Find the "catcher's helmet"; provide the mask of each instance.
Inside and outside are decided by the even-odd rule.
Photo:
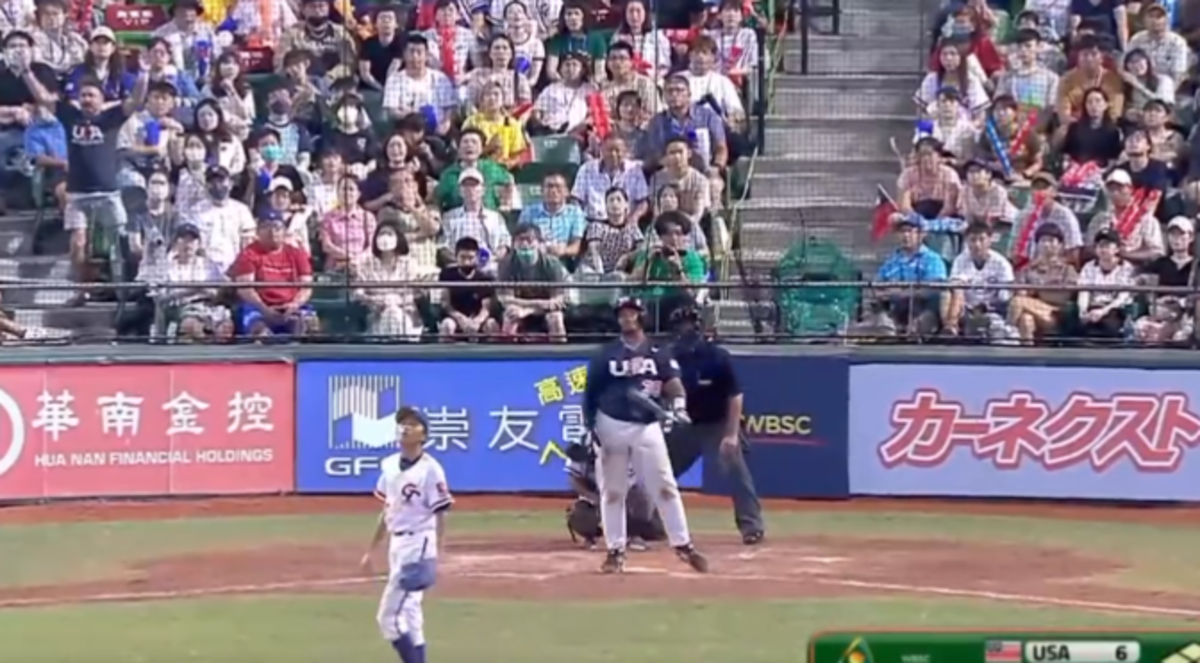
[[[615,312],[619,312],[624,309],[630,309],[645,313],[645,308],[643,303],[639,298],[626,296],[618,299],[615,308]]]
[[[703,323],[703,315],[699,307],[692,303],[688,303],[673,310],[669,317],[670,322],[672,327],[677,329],[682,323],[689,322],[701,327]]]

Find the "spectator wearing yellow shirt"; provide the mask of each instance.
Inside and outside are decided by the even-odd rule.
[[[528,147],[523,124],[511,116],[504,106],[504,90],[499,83],[494,82],[483,85],[475,101],[477,110],[468,116],[463,125],[463,129],[473,128],[479,130],[486,137],[485,155],[491,158],[507,168],[517,165],[526,158]]]

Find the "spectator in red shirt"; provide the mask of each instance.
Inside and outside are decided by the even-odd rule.
[[[286,242],[286,230],[283,218],[277,210],[268,209],[259,214],[257,239],[242,250],[229,270],[228,276],[237,283],[308,283],[312,281],[311,258],[307,252]],[[284,334],[289,335],[315,333],[318,328],[318,319],[309,303],[312,288],[280,287],[238,288],[240,302],[237,312],[238,332],[256,337]]]

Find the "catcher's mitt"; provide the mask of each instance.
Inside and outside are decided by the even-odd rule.
[[[590,543],[603,536],[599,509],[589,501],[582,499],[578,499],[566,509],[566,524],[574,542],[578,542],[580,537]]]

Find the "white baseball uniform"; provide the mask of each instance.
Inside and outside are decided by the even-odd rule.
[[[389,567],[388,580],[380,601],[377,620],[382,635],[388,642],[394,642],[406,634],[415,647],[424,647],[422,600],[424,591],[407,591],[400,588],[400,574],[403,566],[424,559],[436,558],[438,545],[436,527],[436,515],[450,507],[453,501],[442,466],[432,455],[425,453],[414,461],[403,460],[397,453],[383,459],[380,464],[381,472],[376,485],[376,493],[384,502],[384,520],[390,534],[388,554]]]

